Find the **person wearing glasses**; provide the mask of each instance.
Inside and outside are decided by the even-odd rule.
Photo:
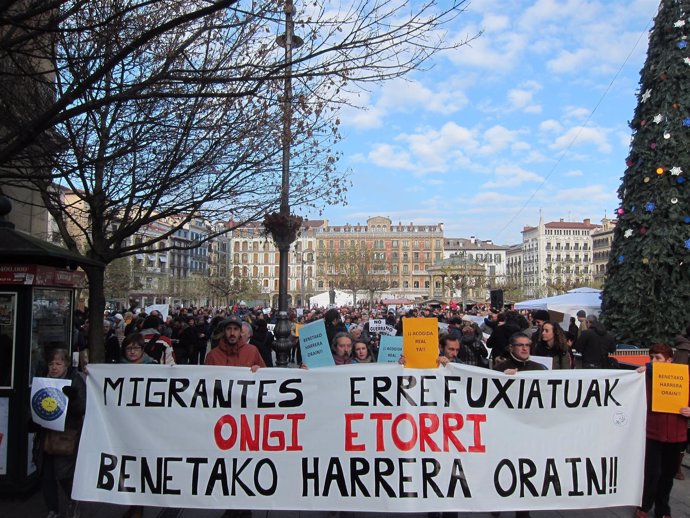
[[[509,351],[508,358],[494,365],[493,370],[504,372],[506,374],[515,374],[520,371],[539,370],[544,370],[545,366],[539,363],[530,360],[530,353],[532,342],[531,337],[523,332],[516,332],[510,336],[509,343]]]
[[[525,371],[546,370],[545,366],[529,359],[532,342],[532,338],[527,334],[523,332],[517,332],[510,336],[509,343],[509,353],[507,359],[494,365],[493,370],[499,371],[509,375],[513,375],[521,371]],[[515,511],[515,518],[530,518],[530,511]],[[490,513],[495,517],[501,514],[497,512]]]
[[[141,333],[132,333],[124,338],[121,348],[121,363],[150,364],[156,364],[159,363],[144,352],[145,340]]]
[[[121,363],[132,364],[159,364],[156,360],[152,358],[145,353],[144,348],[146,341],[141,333],[132,333],[124,338],[121,348]],[[135,505],[131,505],[122,516],[122,518],[142,518],[143,514],[143,506]]]

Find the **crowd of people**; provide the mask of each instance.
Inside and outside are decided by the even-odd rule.
[[[616,341],[595,315],[587,315],[582,311],[572,318],[567,331],[551,320],[548,311],[524,312],[478,308],[471,314],[460,314],[458,309],[440,308],[393,310],[384,306],[359,308],[318,308],[290,312],[292,349],[289,356],[292,366],[301,366],[298,325],[323,319],[335,366],[377,362],[381,334],[370,329],[371,320],[384,320],[387,328],[401,336],[406,318],[428,317],[437,319],[440,327],[438,366],[444,366],[451,362],[492,369],[511,375],[528,370],[585,368],[590,369],[616,367],[608,355],[615,351]],[[106,314],[103,324],[106,362],[130,364],[189,364],[246,367],[254,371],[275,365],[274,337],[271,329],[276,320],[275,312],[245,306],[225,309],[195,308],[176,308],[165,317],[158,312],[130,312]],[[647,422],[647,455],[642,506],[635,511],[635,518],[645,518],[653,506],[659,518],[671,518],[668,503],[674,477],[682,476],[680,459],[687,444],[687,418],[690,414],[690,404],[668,419],[649,410]],[[88,374],[88,321],[79,325],[76,342],[79,351],[81,374],[70,366],[68,349],[51,349],[47,357],[48,376],[73,380],[65,392],[70,399],[68,426],[74,430],[80,430],[86,399],[83,377]],[[70,496],[77,451],[69,455],[56,455],[45,452],[45,433],[38,433],[35,451],[36,463],[43,468],[43,490],[49,518],[57,517],[58,485]],[[662,344],[650,349],[650,363],[639,371],[651,372],[654,362],[673,360],[673,349]],[[690,347],[690,328],[676,339],[677,361],[687,364]],[[143,506],[130,506],[122,518],[142,518]],[[251,516],[251,511],[229,509],[223,516],[237,518]],[[69,499],[67,518],[79,518],[78,504]],[[515,517],[528,518],[529,512],[520,510]]]

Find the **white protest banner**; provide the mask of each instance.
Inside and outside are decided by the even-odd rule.
[[[387,326],[385,319],[369,319],[369,333],[380,333],[385,331]]]
[[[177,366],[92,364],[89,373],[87,407],[72,495],[76,500],[184,508],[228,509],[337,510],[376,512],[488,511],[574,509],[639,505],[642,488],[645,435],[644,375],[632,371],[599,370],[532,371],[510,376],[485,369],[453,364],[433,369],[407,369],[395,364],[352,365],[309,370],[264,368],[253,374],[246,368],[181,365]]]
[[[62,391],[63,387],[71,385],[71,379],[49,378],[34,377],[32,382],[31,399],[31,408],[32,420],[37,424],[45,428],[57,431],[64,431],[65,421],[68,405],[68,398]]]
[[[324,320],[320,319],[310,323],[302,325],[298,328],[300,348],[303,363],[310,368],[315,368],[333,366],[334,364],[333,354],[330,348],[328,341]]]
[[[382,335],[380,341],[377,362],[382,363],[397,363],[402,355],[403,349],[403,341],[402,337]]]
[[[158,311],[164,322],[167,318],[169,313],[169,306],[166,304],[153,304],[155,305],[150,305],[145,308],[146,315],[150,315],[152,311]]]

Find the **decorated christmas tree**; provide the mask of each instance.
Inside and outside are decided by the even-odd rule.
[[[690,0],[662,0],[650,37],[647,58],[641,74],[638,102],[630,127],[633,131],[630,151],[619,191],[621,201],[604,290],[603,301],[603,316],[605,324],[621,341],[646,346],[659,342],[673,343],[673,337],[684,330],[690,319],[690,191],[687,185],[690,171]]]

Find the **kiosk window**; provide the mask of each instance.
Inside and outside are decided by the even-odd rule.
[[[16,313],[16,293],[8,293],[0,292],[0,388],[13,388],[13,380],[15,349]]]
[[[45,368],[44,353],[46,349],[53,347],[61,347],[71,350],[72,291],[67,289],[35,288],[33,292],[31,329],[31,350],[30,383],[34,376],[44,375]]]

